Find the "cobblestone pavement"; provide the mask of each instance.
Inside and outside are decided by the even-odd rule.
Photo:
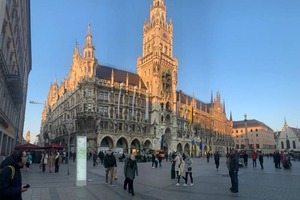
[[[93,167],[91,161],[87,161],[88,168],[87,175],[87,186],[83,187],[75,187],[76,175],[76,166],[72,161],[69,163],[70,175],[67,175],[67,164],[62,164],[58,173],[41,172],[38,164],[33,164],[28,172],[26,169],[22,169],[23,184],[28,183],[31,185],[30,189],[23,194],[23,200],[94,200],[98,199],[102,200],[135,199],[151,200],[164,199],[180,200],[197,199],[213,200],[217,199],[224,200],[235,199],[250,200],[294,200],[299,199],[300,193],[300,162],[296,161],[292,162],[293,166],[291,170],[275,169],[272,159],[265,158],[264,166],[264,170],[260,170],[259,162],[256,169],[252,167],[252,159],[249,160],[249,166],[245,168],[241,168],[239,172],[239,193],[231,193],[229,189],[230,187],[230,180],[225,163],[225,158],[223,157],[220,162],[220,167],[218,171],[215,168],[214,162],[207,163],[205,158],[193,158],[193,168],[194,186],[182,187],[183,179],[180,186],[176,186],[177,179],[170,179],[170,162],[163,161],[162,168],[152,168],[150,162],[146,163],[138,163],[139,175],[134,181],[135,196],[133,198],[127,191],[123,190],[123,183],[124,179],[123,170],[123,163],[118,162],[118,180],[114,182],[114,187],[105,184],[105,172],[103,166],[99,166]]]

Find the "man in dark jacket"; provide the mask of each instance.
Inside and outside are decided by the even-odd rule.
[[[25,192],[29,189],[24,187],[26,185],[22,185],[22,181],[20,169],[21,168],[25,165],[26,161],[26,152],[24,151],[14,151],[12,155],[7,158],[1,163],[0,168],[0,199],[3,200],[22,200],[22,192]]]
[[[239,155],[235,149],[231,150],[231,153],[229,157],[229,172],[231,179],[232,187],[230,188],[231,192],[236,193],[238,192],[238,167],[239,159]]]
[[[113,183],[113,177],[114,167],[117,167],[115,156],[113,155],[112,150],[109,150],[105,157],[104,158],[104,166],[106,169],[106,185],[108,182],[108,175],[110,172],[110,185],[113,186],[114,186]]]
[[[103,165],[104,159],[104,155],[103,151],[100,151],[99,153],[99,157],[101,164],[102,165]]]
[[[219,167],[220,155],[217,150],[214,155],[214,159],[216,167],[217,171]]]

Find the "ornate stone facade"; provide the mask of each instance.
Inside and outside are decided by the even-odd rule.
[[[20,1],[14,0],[1,0],[0,3],[0,156],[8,156],[13,151],[16,144],[21,144],[23,141],[23,132],[28,82],[28,76],[31,70],[31,41],[30,4],[29,0],[24,0]]]
[[[169,152],[174,150],[183,151],[197,155],[207,151],[213,151],[218,150],[224,152],[234,145],[231,138],[232,120],[226,119],[225,104],[221,102],[220,94],[218,92],[215,99],[211,93],[211,102],[205,103],[187,95],[183,92],[177,90],[178,72],[178,61],[173,56],[173,25],[171,21],[167,22],[166,17],[166,8],[163,0],[154,0],[150,9],[150,21],[144,24],[142,56],[137,59],[137,74],[101,65],[94,56],[94,49],[90,27],[89,25],[82,56],[79,52],[77,43],[73,53],[73,59],[70,71],[70,77],[66,77],[62,84],[58,85],[56,81],[51,85],[42,117],[41,133],[44,139],[49,139],[50,132],[55,134],[55,142],[66,143],[67,139],[67,133],[64,127],[64,121],[69,118],[74,119],[75,125],[71,135],[71,146],[75,146],[75,136],[85,134],[88,139],[88,146],[93,149],[103,147],[120,147],[127,151],[136,151],[154,149],[163,149]]]

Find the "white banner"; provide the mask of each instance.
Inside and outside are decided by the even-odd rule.
[[[134,86],[134,92],[132,102],[132,117],[134,117],[134,108],[135,98],[136,94],[137,86]]]
[[[149,94],[147,90],[146,95],[146,105],[145,116],[145,120],[148,120],[149,118]]]
[[[118,99],[118,115],[119,117],[120,107],[120,100],[122,91],[123,83],[121,83],[120,86],[119,94]]]

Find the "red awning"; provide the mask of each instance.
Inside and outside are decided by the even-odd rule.
[[[24,150],[29,149],[27,150],[36,149],[41,149],[41,147],[40,146],[29,143],[25,143],[27,144],[20,145],[15,147],[16,150]]]
[[[58,144],[51,144],[49,145],[48,145],[44,147],[41,148],[45,149],[62,149],[66,147]]]

